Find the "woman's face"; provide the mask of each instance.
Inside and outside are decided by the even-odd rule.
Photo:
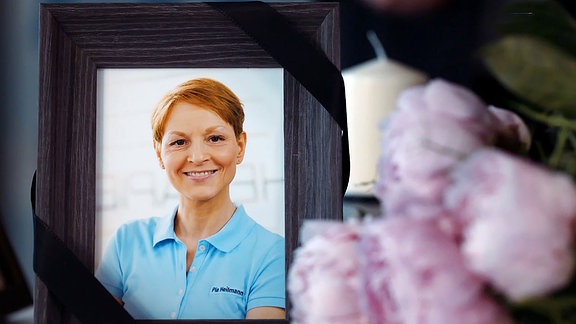
[[[236,165],[242,161],[244,155],[246,142],[246,134],[242,133],[237,139],[231,125],[226,122],[211,110],[186,102],[177,102],[166,120],[164,135],[159,146],[156,142],[156,151],[161,163],[165,169],[170,181],[175,188],[183,197],[193,201],[207,201],[213,199],[229,199],[229,186],[236,174]]]

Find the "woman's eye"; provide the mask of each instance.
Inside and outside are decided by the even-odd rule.
[[[209,142],[214,143],[216,143],[224,140],[224,137],[220,136],[211,136],[208,138]]]
[[[173,142],[172,143],[173,146],[182,146],[186,144],[184,143],[186,143],[184,139],[179,139]]]

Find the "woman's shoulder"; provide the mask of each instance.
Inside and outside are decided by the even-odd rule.
[[[164,217],[159,217],[155,216],[154,217],[150,217],[134,219],[128,221],[124,223],[119,228],[130,229],[154,227],[156,226],[156,224]]]
[[[285,238],[277,233],[274,232],[266,228],[259,223],[255,222],[253,227],[249,235],[248,234],[249,239],[253,241],[255,248],[265,254],[272,253],[284,253],[285,245]]]
[[[241,229],[242,234],[239,235],[246,236],[247,239],[262,241],[266,241],[268,245],[279,242],[284,242],[284,238],[280,235],[270,230],[259,223],[253,218],[250,215],[242,205],[237,205],[238,207],[237,212],[240,217],[238,219],[234,224],[236,229]]]
[[[285,249],[286,249],[284,237],[266,228],[260,224],[255,222],[250,232],[244,241],[242,250],[250,256],[251,263],[260,269],[268,268],[274,269],[276,267],[270,268],[269,265],[274,264],[284,264],[285,260]],[[282,270],[285,266],[281,265]]]
[[[253,228],[253,233],[262,239],[263,239],[267,240],[271,242],[284,242],[284,237],[283,237],[277,233],[273,232],[262,225],[256,222]]]
[[[165,217],[150,217],[146,218],[134,219],[126,222],[119,227],[117,231],[116,236],[122,238],[128,238],[134,236],[142,237],[143,234],[152,234],[156,229],[158,225],[162,222]]]

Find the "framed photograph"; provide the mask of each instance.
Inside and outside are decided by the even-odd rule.
[[[118,207],[127,208],[134,196],[125,197],[124,185],[134,189],[134,194],[148,197],[170,197],[171,193],[157,187],[153,169],[147,176],[128,183],[117,176],[122,169],[114,164],[116,176],[108,174],[106,161],[110,156],[104,147],[110,147],[103,132],[116,129],[114,122],[106,116],[122,114],[106,96],[118,90],[119,85],[139,84],[154,88],[148,95],[153,97],[189,77],[202,75],[220,79],[234,90],[246,87],[254,93],[278,94],[261,98],[251,98],[252,94],[246,94],[246,101],[281,100],[271,117],[280,124],[270,125],[268,130],[277,137],[273,143],[262,140],[261,146],[273,146],[278,161],[265,161],[266,168],[277,168],[268,175],[261,172],[264,164],[248,163],[245,170],[239,171],[238,188],[232,197],[247,204],[264,191],[275,196],[275,211],[284,214],[264,226],[283,235],[286,240],[286,268],[290,267],[293,251],[298,246],[299,229],[305,219],[342,219],[342,129],[308,90],[251,37],[225,15],[206,3],[156,4],[152,3],[100,4],[41,4],[39,152],[36,205],[39,216],[87,268],[95,269],[99,254],[106,241],[104,211]],[[300,3],[270,3],[271,7],[288,19],[293,27],[318,46],[335,66],[340,67],[339,7],[337,3]],[[40,279],[36,281],[35,318],[40,322],[75,322],[69,310],[52,296]],[[246,123],[256,122],[254,134],[259,134],[261,111],[250,103],[247,107]],[[143,139],[149,144],[136,144],[150,159],[152,140]],[[123,92],[129,96],[120,100],[136,100],[138,94]],[[157,101],[153,100],[144,109],[144,116]],[[241,82],[228,81],[235,74],[239,75]],[[250,208],[268,210],[269,205]],[[288,297],[286,313],[289,317],[290,307]],[[148,126],[149,122],[145,120],[137,126]],[[248,116],[252,108],[256,117]],[[143,97],[142,88],[135,88]]]
[[[247,212],[255,221],[274,233],[285,236],[284,163],[284,105],[283,68],[134,68],[130,69],[98,69],[97,108],[96,225],[95,268],[97,268],[103,251],[117,229],[123,224],[132,220],[169,214],[178,203],[179,193],[172,187],[165,171],[161,169],[152,142],[153,137],[150,122],[152,109],[162,96],[177,85],[189,80],[204,77],[222,82],[238,96],[243,104],[245,116],[244,129],[248,139],[244,160],[237,168],[235,178],[231,185],[231,197],[234,202],[243,206]]]
[[[23,308],[32,304],[32,298],[21,268],[14,252],[2,225],[0,223],[0,320],[5,315]]]

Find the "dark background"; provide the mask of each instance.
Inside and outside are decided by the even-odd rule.
[[[494,32],[494,25],[498,18],[500,7],[513,0],[453,0],[447,6],[428,13],[408,17],[374,11],[356,0],[342,1],[342,65],[343,69],[373,58],[374,53],[365,35],[368,30],[376,31],[390,58],[425,72],[431,77],[439,77],[461,84],[470,88],[491,104],[498,105],[503,91],[483,68],[476,56],[477,50],[496,36]],[[33,289],[34,277],[32,266],[32,213],[30,203],[30,185],[37,163],[38,117],[39,29],[39,2],[99,2],[95,1],[79,1],[0,0],[1,47],[0,66],[0,102],[1,106],[0,129],[0,221],[9,237],[31,290]],[[32,312],[28,309],[13,316],[9,321],[29,321]],[[558,1],[564,3],[574,14],[576,5],[574,0]],[[105,2],[169,2],[165,1],[117,1],[109,0]]]
[[[343,69],[375,57],[374,52],[365,36],[368,29],[376,32],[390,58],[425,72],[432,78],[440,77],[463,85],[471,89],[491,104],[499,104],[503,95],[503,90],[484,68],[478,57],[478,51],[481,47],[499,36],[496,27],[498,23],[508,18],[503,13],[503,7],[519,0],[450,0],[446,5],[425,13],[408,16],[390,13],[379,12],[364,5],[361,0],[342,0],[342,27],[343,31],[342,44],[342,57]],[[576,12],[576,0],[556,0],[573,14]]]

